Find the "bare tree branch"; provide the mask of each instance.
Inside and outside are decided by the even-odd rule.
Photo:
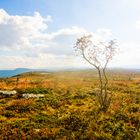
[[[107,43],[99,42],[99,44],[94,44],[92,40],[91,39],[92,36],[90,35],[86,36],[84,36],[80,38],[78,38],[76,43],[75,48],[80,52],[82,56],[86,61],[97,69],[99,77],[99,82],[100,92],[98,94],[98,98],[101,108],[102,111],[107,111],[108,108],[110,104],[110,101],[111,97],[108,97],[108,93],[107,89],[108,85],[108,79],[106,73],[107,66],[110,60],[111,60],[115,53],[115,44],[116,44],[112,39],[111,41]]]

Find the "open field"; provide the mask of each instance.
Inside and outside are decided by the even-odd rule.
[[[140,72],[136,71],[117,70],[113,70],[108,72],[109,78],[109,85],[108,90],[113,92],[111,103],[109,110],[105,113],[99,112],[99,105],[97,101],[98,83],[98,76],[96,72],[91,70],[85,70],[81,71],[64,71],[52,73],[37,72],[27,73],[20,75],[11,78],[4,79],[0,79],[0,90],[15,90],[19,93],[13,96],[5,98],[0,97],[0,139],[16,140],[21,139],[26,140],[35,139],[41,139],[80,140],[78,139],[87,140],[139,140],[140,138]],[[31,98],[27,99],[22,97],[22,94],[42,94],[45,96],[41,98]]]

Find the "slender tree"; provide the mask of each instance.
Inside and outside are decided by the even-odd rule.
[[[116,51],[116,43],[112,40],[108,42],[102,42],[100,41],[96,42],[92,41],[92,35],[86,35],[88,36],[83,36],[77,39],[75,47],[78,52],[80,52],[80,53],[85,60],[90,64],[97,69],[99,77],[99,87],[100,91],[98,93],[98,99],[100,106],[100,110],[105,112],[107,111],[110,104],[111,99],[112,95],[111,92],[109,97],[108,84],[108,78],[106,73],[107,67],[108,64],[114,55]]]

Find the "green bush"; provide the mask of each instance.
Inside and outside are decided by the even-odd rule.
[[[135,113],[140,111],[139,105],[135,104],[134,104],[132,105],[128,108],[129,113],[130,112],[131,113]]]
[[[31,94],[29,93],[36,94],[48,94],[52,93],[52,89],[50,88],[37,87],[35,88],[31,88],[21,89],[17,89],[17,92],[23,94],[27,94],[25,93]]]
[[[73,114],[71,114],[65,118],[62,119],[61,122],[66,130],[75,131],[85,131],[87,127],[88,123],[86,121],[82,120],[82,119],[79,115]]]
[[[35,110],[34,106],[35,104],[34,100],[30,99],[26,100],[28,99],[15,99],[17,100],[13,100],[9,102],[6,108],[6,110],[15,111],[18,113],[22,113],[27,112],[25,113]]]
[[[14,111],[6,110],[5,110],[2,115],[3,115],[8,118],[12,117],[16,117],[14,116],[16,115]]]
[[[57,127],[59,125],[59,121],[57,116],[55,115],[46,115],[39,113],[41,114],[38,114],[32,117],[31,120],[33,123],[34,121],[34,128],[40,128],[53,127]]]
[[[58,109],[60,106],[60,102],[62,102],[58,99],[60,98],[52,94],[49,94],[44,97],[46,98],[39,99],[37,100],[37,104],[36,104],[38,107],[41,106],[39,107],[48,105],[55,109]]]

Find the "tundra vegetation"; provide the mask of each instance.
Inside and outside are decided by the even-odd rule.
[[[20,139],[24,140],[41,139],[80,140],[86,139],[89,140],[139,140],[140,138],[140,72],[136,71],[122,70],[110,70],[106,72],[109,73],[108,78],[110,82],[108,84],[107,90],[113,90],[113,94],[112,99],[108,108],[105,112],[99,111],[100,105],[99,101],[97,100],[99,88],[98,87],[98,73],[93,70],[82,70],[80,71],[70,71],[50,73],[42,74],[38,72],[34,73],[26,73],[18,76],[18,85],[17,82],[17,77],[13,77],[5,79],[0,79],[0,85],[1,91],[6,90],[16,90],[17,94],[5,97],[0,96],[0,139],[3,140],[7,139],[12,140],[16,140]],[[21,95],[25,94],[40,94],[45,96],[36,98],[35,97],[29,98],[25,98]]]

